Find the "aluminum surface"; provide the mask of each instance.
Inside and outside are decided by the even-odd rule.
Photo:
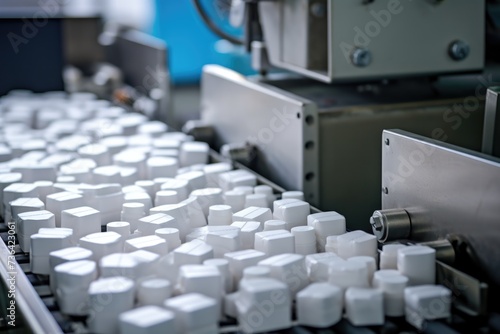
[[[499,102],[500,87],[498,86],[496,87],[492,87],[488,89],[486,97],[485,113],[484,126],[482,150],[483,153],[495,156],[500,158],[500,100]]]
[[[500,159],[399,130],[392,130],[383,132],[382,147],[382,186],[388,189],[387,194],[382,194],[382,205],[383,209],[396,208],[404,208],[410,216],[412,226],[411,241],[431,241],[445,238],[447,234],[463,235],[477,255],[480,266],[496,284],[500,284],[500,228]],[[388,138],[390,145],[384,143]]]
[[[123,71],[125,82],[134,88],[140,93],[150,97],[152,91],[156,91],[157,96],[155,99],[158,105],[154,115],[147,115],[153,118],[171,124],[169,125],[178,126],[174,117],[171,106],[170,85],[170,78],[169,71],[167,67],[167,60],[168,54],[165,42],[157,38],[139,31],[131,30],[119,35],[113,48],[112,62]]]
[[[484,39],[485,1],[458,0],[454,1],[347,1],[343,0],[313,1],[281,0],[281,1],[259,1],[259,13],[270,60],[273,65],[325,82],[373,78],[431,74],[456,73],[471,71],[480,71],[484,66]],[[374,61],[366,67],[356,67],[349,59],[356,47],[362,47],[370,51]],[[456,60],[447,52],[452,44],[459,40],[467,44],[469,51],[466,58],[458,49]],[[326,7],[324,16],[316,17],[314,8],[320,5]],[[315,62],[313,57],[320,57]]]
[[[454,295],[454,307],[471,316],[483,315],[487,314],[488,300],[488,285],[464,273],[459,271],[448,265],[440,261],[436,261],[436,268],[437,282],[451,289]]]
[[[379,210],[375,211],[370,219],[370,223],[373,233],[377,238],[380,243],[402,239],[406,239],[410,235],[411,229],[411,223],[407,212],[403,209],[389,209],[387,210]]]
[[[210,123],[216,131],[215,146],[219,147],[226,143],[241,143],[248,142],[258,148],[255,160],[258,164],[257,172],[289,190],[303,190],[307,201],[314,205],[319,203],[318,131],[319,121],[315,104],[310,101],[285,92],[272,86],[250,81],[240,74],[219,66],[209,65],[204,68],[202,79],[201,116],[203,121]]]
[[[459,107],[467,95],[474,91],[479,81],[474,78],[463,87],[460,83],[450,82],[445,87],[438,86],[438,96],[428,84],[408,82],[379,87],[380,93],[360,92],[355,85],[326,85],[307,81],[279,79],[260,82],[255,78],[246,78],[233,71],[217,66],[206,66],[203,76],[201,108],[202,120],[211,124],[215,130],[217,150],[222,144],[244,142],[268,131],[275,112],[294,110],[318,116],[310,127],[298,119],[274,134],[272,139],[264,143],[256,141],[259,151],[254,169],[260,174],[289,190],[304,190],[315,197],[305,198],[323,211],[335,210],[343,214],[347,219],[348,228],[370,230],[368,222],[373,212],[381,208],[380,193],[382,169],[380,140],[383,129],[398,128],[431,137],[439,128],[450,143],[473,149],[480,149],[483,120],[483,102],[478,98],[475,110]],[[306,171],[312,171],[315,177],[310,181],[305,180]],[[306,147],[308,140],[314,144]]]

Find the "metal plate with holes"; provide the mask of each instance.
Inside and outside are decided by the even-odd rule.
[[[213,125],[217,134],[215,146],[219,147],[223,144],[248,142],[258,147],[256,160],[259,164],[257,172],[289,190],[303,190],[307,201],[317,206],[319,202],[318,132],[318,123],[316,106],[312,102],[269,85],[253,82],[236,72],[219,66],[209,65],[204,67],[202,78],[202,91],[201,114],[202,120]]]
[[[484,21],[485,1],[456,0],[452,1],[360,1],[330,0],[324,1],[259,1],[259,12],[271,64],[324,82],[332,82],[345,80],[430,74],[455,73],[481,70],[484,65]],[[458,51],[469,48],[464,58]],[[355,57],[355,50],[363,51],[359,57]],[[322,10],[316,11],[317,6],[323,6]],[[365,61],[355,61],[361,58]]]
[[[463,116],[459,107],[465,96],[473,94],[479,82],[476,77],[440,82],[438,96],[427,82],[404,82],[376,88],[381,90],[380,94],[360,93],[356,85],[327,85],[292,78],[287,75],[276,75],[263,81],[256,77],[246,78],[229,69],[214,65],[204,67],[202,82],[201,115],[204,122],[213,125],[215,134],[215,149],[226,143],[241,143],[249,140],[256,144],[258,153],[253,170],[289,190],[298,189],[314,197],[307,196],[306,200],[325,211],[339,211],[347,218],[348,228],[369,230],[368,220],[374,210],[380,209],[381,159],[381,149],[379,142],[384,129],[398,128],[431,137],[436,129],[442,130],[450,143],[473,149],[480,149],[483,120],[483,105],[480,99],[475,110]],[[301,118],[291,118],[286,126],[281,123],[271,123],[277,114],[294,110],[302,112]],[[303,115],[313,116],[313,123],[307,124]],[[307,179],[307,174],[314,177]],[[273,126],[277,131],[271,132]]]
[[[500,201],[500,159],[399,130],[385,131],[383,132],[382,151],[382,187],[388,192],[382,195],[382,209],[405,208],[409,214],[412,223],[411,240],[418,241],[428,241],[440,239],[451,233],[464,236],[478,256],[480,265],[496,284],[500,284]]]

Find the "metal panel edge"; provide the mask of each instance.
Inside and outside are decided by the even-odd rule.
[[[207,65],[203,68],[201,96],[201,119],[213,125],[216,132],[216,147],[226,143],[249,142],[257,146],[258,150],[258,158],[264,160],[264,164],[258,164],[257,172],[290,190],[303,190],[306,194],[306,199],[314,205],[319,203],[319,192],[318,188],[319,170],[318,158],[319,146],[318,126],[319,122],[317,107],[313,102],[280,89],[258,81],[254,79],[250,80],[238,73],[226,68],[216,65]],[[282,126],[273,126],[273,118],[280,118],[279,114],[284,115]],[[256,140],[265,133],[272,134],[272,140]],[[309,149],[304,148],[307,142]]]
[[[441,239],[451,235],[461,236],[472,249],[473,256],[472,261],[478,266],[476,274],[484,275],[497,284],[500,284],[500,251],[497,246],[500,241],[500,231],[497,226],[500,213],[500,159],[439,141],[399,130],[384,130],[382,138],[382,189],[382,209],[403,208],[409,213],[412,225],[410,239],[414,241],[429,241]]]

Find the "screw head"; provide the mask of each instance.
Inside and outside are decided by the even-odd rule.
[[[463,60],[468,57],[468,56],[470,52],[470,46],[465,42],[460,40],[456,40],[451,43],[449,47],[449,53],[450,57],[456,61],[460,61]]]
[[[383,227],[383,224],[382,219],[380,216],[376,215],[374,216],[372,216],[370,220],[370,223],[373,229],[377,231],[381,231]]]
[[[372,56],[371,52],[367,49],[363,48],[357,48],[352,52],[351,59],[352,62],[355,66],[360,67],[365,67],[371,64],[372,60]]]

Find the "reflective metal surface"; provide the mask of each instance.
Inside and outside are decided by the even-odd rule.
[[[427,246],[435,249],[436,253],[436,258],[437,260],[447,264],[452,265],[455,261],[456,254],[454,248],[452,244],[449,240],[445,239],[441,239],[439,240],[431,241],[419,243],[421,245]]]
[[[409,213],[412,224],[411,241],[431,241],[445,238],[449,233],[462,236],[475,252],[479,265],[496,284],[500,284],[500,219],[500,159],[399,130],[392,130],[383,132],[382,145],[382,187],[386,187],[388,191],[382,194],[382,208],[403,208]],[[387,139],[390,144],[386,144]]]
[[[426,81],[410,81],[384,85],[374,85],[364,91],[355,85],[328,85],[276,75],[268,79],[246,78],[233,71],[217,66],[206,66],[202,81],[201,115],[203,120],[214,127],[217,149],[224,144],[250,142],[258,147],[254,169],[260,174],[288,189],[304,190],[315,198],[305,198],[323,211],[335,210],[342,213],[347,219],[348,228],[370,230],[368,220],[374,211],[381,208],[380,189],[382,172],[380,138],[384,129],[399,128],[426,136],[434,136],[437,128],[450,143],[473,149],[480,149],[481,145],[483,117],[482,95],[475,98],[475,109],[464,110],[461,105],[468,94],[473,94],[475,89],[485,90],[476,76],[449,82],[445,80],[432,86]],[[297,112],[311,116],[314,120],[309,124],[295,117]],[[279,115],[287,115],[286,122],[273,123]]]
[[[271,64],[324,82],[385,78],[479,71],[484,67],[485,1],[456,0],[452,1],[386,1],[301,0],[259,1],[259,11],[264,37]]]
[[[485,110],[484,128],[483,137],[483,141],[482,152],[488,154],[500,157],[500,86],[491,87],[487,90]]]
[[[170,91],[170,78],[169,71],[167,67],[167,47],[164,41],[139,31],[131,30],[117,36],[116,42],[112,47],[112,51],[111,62],[123,71],[125,82],[139,92],[155,100],[158,104],[154,115],[147,115],[161,121],[166,122],[177,127],[178,125],[172,113]]]
[[[389,209],[385,210],[379,210],[375,211],[370,219],[370,223],[373,233],[377,238],[379,242],[383,243],[396,240],[405,239],[410,236],[411,228],[411,222],[407,212],[403,209]]]
[[[254,82],[231,70],[218,66],[209,65],[204,68],[202,79],[201,116],[203,121],[210,123],[216,131],[215,146],[219,147],[227,143],[248,143],[257,147],[255,160],[258,164],[257,172],[289,190],[304,190],[305,199],[314,205],[320,204],[319,193],[319,177],[318,154],[319,150],[318,135],[319,120],[315,104],[298,96],[284,92],[272,86]]]
[[[452,292],[455,298],[453,303],[454,307],[471,316],[483,315],[487,314],[488,300],[488,285],[464,273],[457,270],[443,262],[437,261],[436,266],[437,283],[441,284],[449,288]]]

